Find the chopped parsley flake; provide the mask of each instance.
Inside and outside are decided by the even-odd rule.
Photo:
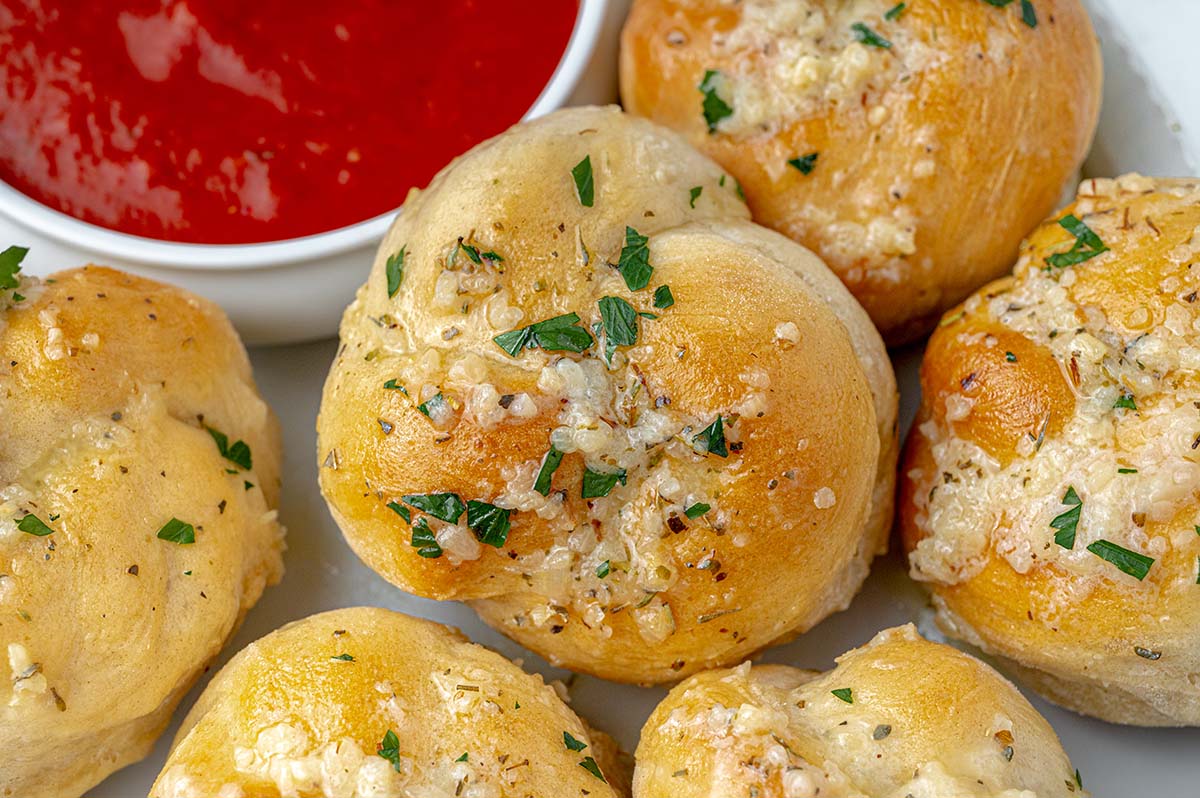
[[[1112,564],[1125,573],[1139,580],[1143,580],[1148,573],[1155,559],[1124,548],[1107,540],[1101,539],[1087,546],[1088,551]]]
[[[377,755],[390,762],[397,773],[401,773],[399,742],[397,735],[390,728],[384,736],[382,741],[377,746]]]
[[[649,262],[648,237],[641,235],[634,228],[627,226],[624,245],[620,253],[617,267],[630,291],[642,290],[648,285],[653,269]]]
[[[689,189],[689,205],[694,210],[696,201],[701,195],[703,188],[702,186],[696,186]]]
[[[1075,542],[1077,527],[1080,518],[1082,503],[1073,486],[1069,486],[1067,491],[1062,500],[1062,504],[1066,505],[1070,508],[1054,518],[1050,523],[1051,527],[1057,530],[1054,536],[1055,543],[1061,547],[1072,550]]]
[[[387,283],[388,298],[392,297],[398,292],[403,278],[406,253],[406,246],[403,246],[399,251],[391,255],[386,259],[385,268]]]
[[[590,155],[586,155],[571,171],[580,204],[585,207],[593,207],[594,199],[594,180]]]
[[[535,323],[526,327],[504,333],[495,337],[494,342],[512,357],[517,357],[523,349],[541,348],[545,351],[560,351],[583,352],[595,342],[586,329],[576,326],[580,320],[578,315],[572,312]]]
[[[473,500],[467,502],[467,524],[474,532],[478,540],[484,544],[499,548],[504,545],[511,527],[510,515],[512,510],[501,508],[489,503]]]
[[[612,355],[619,346],[630,346],[636,343],[638,331],[637,312],[630,303],[619,297],[607,296],[598,300],[605,337],[605,360],[611,364]]]
[[[471,263],[482,265],[487,259],[494,263],[503,263],[504,259],[495,252],[480,252],[478,247],[467,244],[463,244],[461,237],[458,241],[458,250],[454,250],[456,255],[460,249],[469,258]]]
[[[542,463],[534,484],[534,490],[545,497],[549,495],[553,475],[561,464],[564,454],[551,445]]]
[[[464,752],[461,756],[456,759],[455,762],[468,762],[468,752]]]
[[[347,662],[352,662],[356,659],[351,655],[347,653],[345,653],[330,657],[331,660]]]
[[[569,732],[563,731],[563,738],[564,744],[568,750],[576,752],[584,750],[587,746],[587,745],[573,736]]]
[[[1017,356],[1010,351],[1005,353],[1005,358],[1007,362],[1012,363],[1017,362]]]
[[[856,22],[851,27],[855,40],[865,45],[882,49],[891,49],[892,43],[875,32],[862,22]]]
[[[183,545],[192,544],[195,542],[195,532],[194,527],[190,524],[183,522],[176,518],[171,518],[157,533],[157,538],[163,540]]]
[[[1030,28],[1036,28],[1038,23],[1035,9],[1031,0],[1021,0],[1022,21]]]
[[[443,552],[425,518],[421,517],[413,526],[410,545],[417,550],[418,555],[424,558],[431,559],[440,557]]]
[[[693,443],[698,444],[707,452],[723,457],[728,457],[728,452],[722,418],[719,414],[714,422],[693,437]]]
[[[607,497],[617,483],[625,485],[627,477],[626,471],[622,469],[612,473],[596,472],[586,466],[582,484],[582,498]]]
[[[703,78],[698,87],[699,91],[703,94],[703,114],[710,134],[716,132],[717,126],[720,121],[732,115],[733,111],[732,107],[717,94],[717,83],[721,76],[721,72],[714,70],[706,70]]]
[[[1117,469],[1118,474],[1131,474],[1138,473],[1138,469],[1122,467]]]
[[[407,495],[402,497],[403,501],[413,507],[439,520],[455,524],[466,510],[466,506],[458,495],[453,493],[437,493],[439,494]]]
[[[854,703],[852,691],[852,688],[840,688],[830,691],[833,695],[845,703],[852,704]]]
[[[210,427],[205,427],[215,442],[222,457],[238,466],[244,470],[250,470],[252,466],[252,456],[250,448],[242,439],[230,445],[226,435]]]
[[[1136,402],[1133,395],[1126,391],[1122,391],[1122,393],[1114,403],[1114,409],[1122,409],[1137,410]]]
[[[425,402],[418,404],[417,410],[427,417],[432,418],[432,413],[441,413],[448,405],[443,393],[438,393]]]
[[[411,511],[396,501],[388,502],[386,506],[394,512],[402,517],[404,521],[411,524]]]
[[[603,579],[607,577],[611,572],[611,561],[606,560],[596,567],[595,573],[598,578]]]
[[[710,505],[703,503],[696,503],[685,509],[685,515],[690,519],[695,519],[702,516],[711,510]]]
[[[398,390],[406,395],[408,393],[406,388],[398,383],[396,379],[389,379],[383,385],[384,389],[391,390]]]
[[[671,307],[675,302],[672,292],[669,285],[664,284],[658,287],[654,293],[653,303],[655,308],[660,309],[665,309]]]
[[[1095,232],[1090,229],[1086,224],[1073,215],[1069,214],[1057,221],[1059,225],[1075,237],[1075,243],[1069,251],[1048,256],[1045,260],[1050,267],[1063,268],[1084,262],[1096,256],[1108,251],[1108,248]]]
[[[808,175],[812,173],[815,167],[819,154],[818,152],[811,152],[795,158],[790,159],[786,162],[804,175]]]
[[[587,756],[578,764],[598,779],[607,784],[607,782],[598,765],[592,756]]]
[[[6,290],[18,288],[21,283],[17,275],[21,268],[21,264],[28,252],[28,248],[16,246],[9,246],[0,253],[0,289]]]
[[[891,8],[884,14],[884,18],[889,21],[893,21],[900,17],[902,13],[906,10],[906,2],[901,2]]]
[[[17,527],[20,531],[29,534],[40,537],[50,535],[55,531],[43,522],[35,515],[31,514],[27,514],[18,522]]]

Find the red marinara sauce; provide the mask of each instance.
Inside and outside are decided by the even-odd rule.
[[[564,52],[578,11],[577,0],[55,0],[0,0],[0,178],[34,199],[83,220],[136,235],[181,242],[238,243],[270,241],[320,233],[395,210],[412,186],[422,186],[455,155],[517,122],[536,100]]]

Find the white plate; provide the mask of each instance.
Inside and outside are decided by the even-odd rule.
[[[629,752],[635,748],[640,726],[666,690],[628,687],[556,669],[482,624],[471,610],[459,604],[428,601],[401,593],[364,566],[350,551],[328,513],[317,486],[314,424],[323,380],[336,346],[331,342],[255,350],[252,355],[260,388],[281,417],[286,445],[282,520],[288,529],[287,574],[280,585],[268,591],[212,671],[248,643],[290,621],[327,609],[359,605],[382,606],[456,625],[474,640],[524,662],[526,668],[567,682],[575,709],[600,727],[614,734]],[[1200,729],[1152,730],[1115,726],[1062,710],[1026,693],[1054,726],[1086,786],[1096,798],[1127,798],[1144,795],[1160,798],[1195,798],[1200,795]],[[1137,170],[1160,174],[1185,174],[1190,171],[1172,127],[1177,117],[1161,111],[1156,101],[1165,94],[1145,84],[1142,61],[1135,64],[1123,47],[1130,43],[1112,29],[1103,8],[1095,8],[1106,64],[1105,108],[1096,147],[1085,174]],[[906,575],[897,557],[878,560],[864,589],[847,611],[832,617],[793,643],[767,651],[763,660],[819,669],[831,668],[835,656],[866,641],[881,628],[916,619],[927,634],[931,632],[925,595]],[[132,798],[145,795],[161,767],[179,721],[198,695],[203,683],[186,697],[173,725],[146,761],[120,772],[88,794],[94,798]],[[918,400],[917,375],[920,347],[893,353],[901,385],[903,422],[907,427]],[[1165,24],[1194,32],[1200,25],[1200,4],[1159,1],[1134,4],[1140,14],[1158,13]],[[1120,0],[1092,0],[1093,7]]]

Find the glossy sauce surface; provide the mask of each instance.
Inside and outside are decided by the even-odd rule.
[[[579,4],[570,0],[341,0],[337,3],[252,0],[0,0],[0,178],[38,201],[83,220],[136,235],[183,242],[240,243],[278,240],[324,232],[385,213],[399,206],[412,186],[423,186],[451,158],[513,124],[529,109],[554,71],[571,33]]]

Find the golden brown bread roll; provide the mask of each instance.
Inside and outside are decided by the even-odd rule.
[[[620,64],[622,96],[626,109],[677,129],[739,179],[755,219],[813,249],[846,283],[891,344],[912,340],[928,330],[941,312],[1012,266],[1021,236],[1049,213],[1086,153],[1098,118],[1101,82],[1099,50],[1089,20],[1078,0],[1038,0],[1034,28],[1022,19],[1021,3],[1002,8],[973,0],[921,0],[896,11],[893,0],[636,0],[624,29]]]
[[[364,561],[402,589],[433,598],[470,600],[486,621],[556,663],[621,681],[659,682],[728,662],[808,628],[850,600],[885,541],[891,517],[896,407],[894,378],[882,343],[860,307],[816,257],[799,246],[746,220],[747,212],[720,169],[668,131],[609,107],[566,110],[515,128],[458,158],[424,191],[411,196],[378,253],[371,276],[342,320],[340,350],[327,382],[318,424],[322,490],[349,543]]]
[[[928,346],[922,370],[923,403],[909,441],[903,481],[902,522],[914,577],[929,583],[946,632],[1003,657],[1035,689],[1058,704],[1111,721],[1143,725],[1200,725],[1200,518],[1195,499],[1200,480],[1200,382],[1200,304],[1196,303],[1200,257],[1200,182],[1127,176],[1112,180],[1084,180],[1075,203],[1038,228],[1023,246],[1014,274],[983,289],[946,316]]]
[[[0,682],[0,795],[75,798],[113,771],[146,755],[180,698],[237,627],[244,613],[281,573],[282,530],[276,520],[281,452],[276,420],[255,389],[245,352],[228,320],[213,304],[178,289],[95,266],[57,274],[44,282],[24,277],[15,288],[0,290],[0,651],[8,676]]]
[[[152,798],[520,798],[531,796],[614,798],[628,794],[627,774],[614,741],[584,724],[563,702],[553,688],[492,651],[471,643],[454,629],[382,609],[356,608],[321,613],[290,624],[247,646],[216,675],[185,720],[166,763],[150,794]]]
[[[1087,795],[1051,727],[1009,682],[983,663],[948,646],[924,641],[910,625],[882,631],[869,643],[838,658],[837,668],[823,674],[784,666],[743,664],[736,668],[697,674],[674,688],[646,722],[637,751],[633,798],[960,798],[1077,798]]]

